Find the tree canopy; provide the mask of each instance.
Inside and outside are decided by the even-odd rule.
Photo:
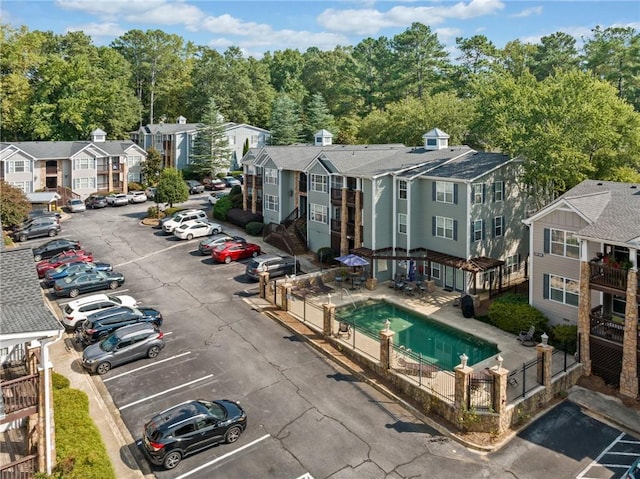
[[[189,197],[189,192],[188,187],[182,176],[181,172],[173,168],[164,168],[161,172],[157,187],[156,196],[158,202],[168,203],[170,208],[175,204],[185,202]]]
[[[22,189],[13,186],[0,179],[0,218],[3,229],[7,229],[23,222],[31,210],[31,205]]]

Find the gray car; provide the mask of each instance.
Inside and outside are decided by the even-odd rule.
[[[31,219],[14,229],[13,234],[14,239],[18,241],[23,242],[29,239],[44,236],[55,237],[61,230],[61,228],[56,217],[43,216]]]
[[[113,332],[103,340],[86,347],[83,352],[82,359],[82,366],[92,373],[105,374],[113,367],[144,357],[153,358],[157,357],[160,351],[165,345],[162,332],[157,327],[150,323],[139,323],[121,327]]]

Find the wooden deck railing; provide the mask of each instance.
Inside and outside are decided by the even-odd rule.
[[[603,338],[622,344],[624,340],[624,325],[609,318],[604,317],[602,312],[603,308],[601,304],[590,311],[590,330],[592,335]],[[638,339],[638,349],[640,352],[640,330],[637,331]]]
[[[602,286],[613,288],[619,290],[626,290],[627,282],[627,269],[615,268],[598,261],[592,261],[589,263],[590,267],[590,283]]]
[[[21,411],[25,411],[25,415],[30,414],[29,410],[38,407],[38,390],[39,374],[31,375],[0,383],[5,416],[5,420],[14,416],[12,420],[16,419],[15,415]],[[22,417],[20,414],[18,417]]]
[[[36,471],[37,463],[36,465],[37,455],[31,455],[4,465],[0,465],[0,479],[32,479]]]

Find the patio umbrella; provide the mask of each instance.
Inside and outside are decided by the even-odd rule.
[[[354,267],[359,266],[365,266],[369,264],[369,263],[366,259],[354,254],[350,254],[342,256],[335,258],[335,259],[346,266],[350,266]]]

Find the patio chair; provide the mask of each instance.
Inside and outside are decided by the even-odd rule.
[[[528,331],[520,331],[519,336],[518,334],[517,340],[523,343],[528,343],[534,341],[535,326],[531,325]]]
[[[315,285],[318,290],[323,293],[328,293],[334,291],[334,288],[331,287],[325,284],[322,278],[323,277],[318,276],[316,279],[316,285]]]
[[[415,287],[414,283],[407,283],[404,287],[404,291],[405,295],[409,296],[413,296],[414,294]]]
[[[345,336],[349,339],[351,335],[351,325],[348,323],[344,321],[340,321],[338,331],[335,333],[335,337],[338,338]]]

